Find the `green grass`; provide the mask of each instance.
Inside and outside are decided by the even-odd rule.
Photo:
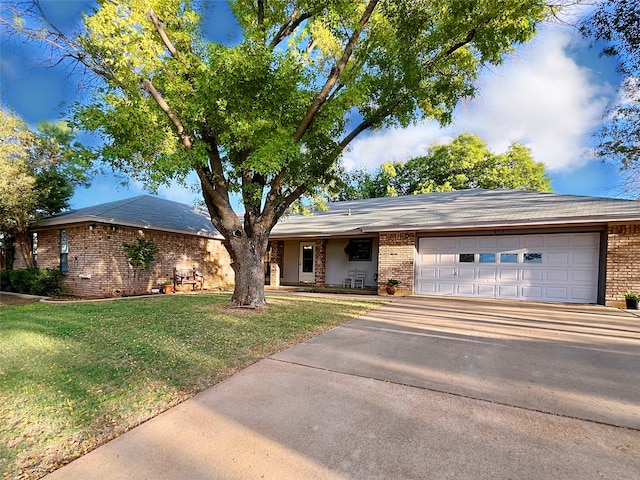
[[[0,307],[0,477],[5,478],[38,478],[256,361],[353,318],[382,303],[336,297],[322,298],[291,296],[269,296],[269,307],[257,311],[225,309],[230,297],[223,295],[175,295],[107,302],[68,304],[36,304]]]

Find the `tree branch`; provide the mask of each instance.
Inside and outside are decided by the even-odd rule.
[[[272,40],[269,45],[269,49],[274,49],[278,44],[288,36],[291,35],[300,24],[313,16],[311,13],[306,13],[300,14],[297,6],[287,20],[287,22],[283,24],[278,32]]]
[[[169,38],[164,29],[160,20],[155,13],[153,9],[150,9],[148,15],[154,26],[157,32],[167,49],[174,58],[179,58],[179,54],[177,50]]]
[[[297,129],[294,136],[296,142],[300,141],[313,122],[319,110],[324,103],[346,67],[352,55],[359,38],[364,30],[370,19],[373,12],[377,5],[379,0],[371,0],[367,6],[359,22],[358,28],[353,32],[347,43],[340,59],[332,69],[326,83],[315,98]]]
[[[155,88],[150,80],[146,79],[142,82],[141,88],[149,93],[156,102],[165,113],[174,125],[181,139],[183,145],[187,150],[191,150],[192,144],[190,137],[179,118],[177,116],[171,109],[159,92]]]

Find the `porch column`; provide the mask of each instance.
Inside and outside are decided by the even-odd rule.
[[[412,231],[411,233],[381,233],[379,239],[378,289],[378,294],[385,294],[385,285],[389,279],[397,279],[401,282],[397,289],[400,295],[413,294],[414,279],[415,245],[416,240],[415,235]]]
[[[317,239],[315,247],[315,287],[325,287],[326,271],[326,251],[327,239]]]
[[[280,286],[281,266],[283,257],[284,247],[284,241],[279,240],[275,241],[271,241],[270,262],[270,285],[276,287]]]

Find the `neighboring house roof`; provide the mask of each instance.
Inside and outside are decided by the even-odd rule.
[[[59,226],[83,222],[94,222],[133,227],[199,235],[211,237],[220,237],[219,233],[212,224],[208,213],[188,205],[148,195],[144,195],[131,198],[66,212],[45,218],[39,223],[38,227]]]
[[[326,212],[317,212],[310,216],[294,215],[282,218],[272,232],[272,238],[324,236],[399,231],[430,231],[475,228],[601,224],[612,222],[640,221],[640,201],[512,190],[501,189],[497,190],[472,189],[466,190],[330,203]]]

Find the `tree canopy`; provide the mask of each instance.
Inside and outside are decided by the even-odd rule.
[[[88,185],[91,174],[91,155],[75,141],[75,134],[66,124],[58,122],[54,123],[44,122],[39,125],[36,131],[32,131],[18,116],[4,108],[0,108],[0,229],[3,239],[17,238],[22,248],[22,254],[28,266],[32,266],[31,243],[28,234],[29,229],[34,226],[40,217],[58,213],[67,208],[76,185]]]
[[[618,161],[629,174],[630,183],[627,187],[640,193],[640,3],[636,0],[605,0],[599,3],[593,14],[582,22],[581,31],[587,36],[605,43],[603,54],[618,58],[618,69],[624,76],[616,102],[606,111],[605,122],[597,134],[599,144],[596,153],[605,160],[609,159]]]
[[[84,27],[78,35],[62,31],[47,20],[38,1],[14,11],[11,26],[18,33],[48,42],[61,57],[83,65],[101,79],[89,103],[77,106],[73,115],[78,126],[100,134],[103,141],[97,152],[103,160],[152,186],[196,172],[213,223],[225,238],[236,269],[236,285],[232,304],[257,306],[264,303],[262,260],[271,228],[295,201],[325,185],[332,167],[352,140],[367,130],[406,125],[427,118],[447,124],[459,99],[474,94],[474,83],[483,65],[500,63],[507,52],[532,38],[539,23],[554,9],[547,0],[241,0],[229,2],[242,36],[239,42],[227,44],[206,40],[202,23],[208,12],[201,8],[215,3],[184,0],[98,0],[95,11],[84,17]],[[230,194],[239,194],[245,211],[242,219],[233,211]]]
[[[465,133],[460,135],[447,144],[434,143],[428,148],[426,155],[410,159],[406,162],[394,161],[386,162],[373,172],[361,168],[351,172],[343,172],[341,180],[334,188],[333,200],[351,200],[477,188],[492,189],[503,188],[538,191],[551,191],[550,179],[545,172],[543,163],[534,161],[529,149],[517,142],[512,144],[504,154],[493,154],[484,142],[476,135]]]

